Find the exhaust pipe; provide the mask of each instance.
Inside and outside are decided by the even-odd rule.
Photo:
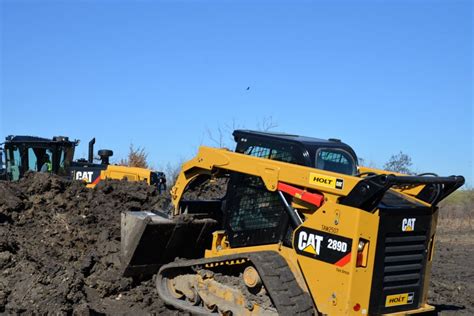
[[[95,142],[95,138],[94,138],[89,142],[89,146],[88,161],[89,163],[93,163],[94,147]]]

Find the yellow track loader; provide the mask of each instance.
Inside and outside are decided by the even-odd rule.
[[[375,315],[385,314],[404,315],[433,311],[433,307],[426,303],[436,232],[438,212],[437,203],[464,184],[463,176],[439,177],[433,174],[410,176],[358,166],[357,156],[351,147],[336,139],[324,140],[294,135],[237,130],[233,132],[237,145],[235,152],[224,149],[201,147],[196,157],[185,163],[171,192],[174,208],[171,215],[160,211],[122,213],[122,258],[124,275],[139,278],[156,273],[157,293],[167,304],[196,315],[220,314],[225,315]],[[219,178],[227,179],[222,198],[213,200],[189,200],[184,198],[187,192],[206,181],[223,186]]]

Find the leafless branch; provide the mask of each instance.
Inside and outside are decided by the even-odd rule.
[[[263,131],[266,132],[278,127],[278,124],[275,122],[274,121],[272,116],[265,116],[267,117],[263,117],[261,121],[257,122],[257,128],[259,131]]]

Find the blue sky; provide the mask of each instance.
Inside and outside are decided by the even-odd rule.
[[[415,170],[436,172],[441,175],[462,174],[473,184],[473,88],[472,65],[473,26],[471,1],[258,1],[75,1],[1,1],[0,138],[10,134],[25,134],[42,136],[65,135],[82,140],[76,157],[85,156],[88,139],[97,137],[97,148],[113,148],[117,160],[127,155],[129,143],[147,148],[151,162],[157,169],[192,157],[200,144],[212,144],[205,132],[233,122],[240,126],[252,129],[265,118],[271,117],[278,126],[273,130],[323,138],[338,137],[352,146],[360,157],[380,167],[393,154],[403,151],[412,157]]]

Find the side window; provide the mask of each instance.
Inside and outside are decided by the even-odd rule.
[[[52,151],[49,149],[35,149],[36,156],[38,161],[37,166],[38,164],[38,170],[36,171],[45,172],[52,172],[53,170],[52,166],[53,158]],[[31,164],[32,157],[30,154],[29,159],[29,160]],[[32,170],[34,169],[29,169]]]
[[[62,168],[66,167],[65,166],[64,164],[65,160],[65,153],[64,149],[60,149],[59,167]]]
[[[9,173],[13,181],[19,180],[20,174],[21,159],[20,150],[18,147],[14,147],[11,149],[7,149],[6,152],[6,163],[7,173]]]
[[[74,147],[67,147],[62,149],[63,153],[62,157],[65,157],[61,161],[64,166],[65,169],[67,169],[70,167],[70,163],[73,161],[74,153]]]
[[[316,168],[333,172],[350,175],[354,174],[356,170],[355,162],[353,158],[346,152],[342,150],[338,149],[330,149],[327,148],[323,149],[318,149],[316,156]]]
[[[21,165],[21,158],[20,149],[17,147],[15,147],[13,151],[13,160],[12,165],[19,166]]]
[[[251,156],[269,159],[285,162],[292,163],[298,163],[296,158],[289,149],[287,151],[283,148],[278,149],[272,148],[263,147],[256,145],[250,145],[243,153]]]
[[[32,149],[34,148],[29,148],[28,151],[28,170],[31,171],[39,171],[38,164],[38,159],[34,150]]]
[[[247,148],[244,153],[248,155],[261,158],[265,158],[269,159],[270,157],[271,150],[268,148],[257,146],[251,146]]]
[[[58,174],[62,176],[66,176],[67,175],[66,168],[69,167],[65,165],[65,160],[66,152],[65,154],[66,149],[64,148],[60,148],[59,151],[59,163]]]

